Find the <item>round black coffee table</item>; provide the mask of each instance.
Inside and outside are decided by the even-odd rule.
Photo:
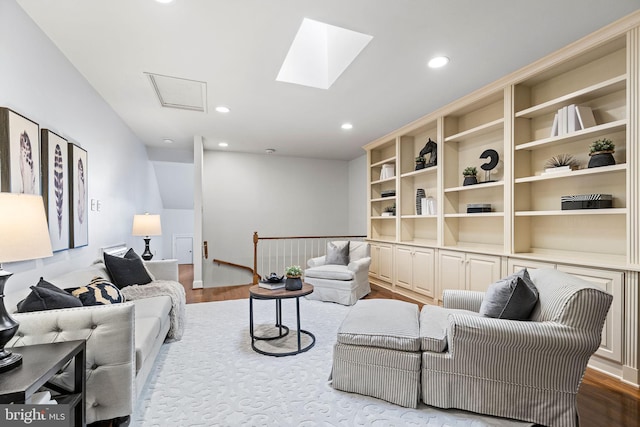
[[[261,354],[279,357],[294,355],[307,351],[315,345],[315,337],[311,332],[300,329],[300,305],[299,298],[313,292],[313,286],[304,282],[302,289],[295,291],[288,291],[283,288],[274,290],[263,288],[258,285],[254,285],[249,289],[250,317],[250,327],[251,345],[253,350]],[[271,352],[259,349],[255,344],[257,340],[276,340],[287,336],[289,332],[289,328],[282,324],[282,299],[296,298],[297,332],[297,350],[282,353],[278,352]],[[278,329],[278,334],[270,337],[258,336],[254,335],[254,326],[253,299],[260,300],[276,300],[276,321],[275,325]],[[301,334],[305,334],[311,339],[311,343],[302,348],[301,342]]]

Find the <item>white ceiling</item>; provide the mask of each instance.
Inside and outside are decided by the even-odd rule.
[[[167,6],[152,0],[16,0],[147,146],[170,147],[162,139],[173,139],[172,149],[191,149],[194,135],[203,135],[208,149],[217,149],[220,141],[229,142],[227,150],[256,153],[272,147],[281,155],[350,160],[363,154],[361,146],[537,59],[639,8],[640,0],[261,0],[177,0]],[[300,86],[275,80],[292,41],[304,17],[374,36],[371,42],[328,90]],[[161,107],[145,72],[206,82],[207,113]],[[429,58],[443,53],[452,59],[446,68],[433,71],[425,66]],[[213,109],[222,104],[232,109],[224,116]],[[347,132],[339,128],[343,122],[351,122],[355,128]]]

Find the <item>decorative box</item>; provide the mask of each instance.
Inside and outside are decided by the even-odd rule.
[[[570,195],[561,197],[561,209],[564,210],[589,209],[593,209],[612,208],[612,194],[585,194],[583,195]]]

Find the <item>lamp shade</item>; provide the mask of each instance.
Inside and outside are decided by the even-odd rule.
[[[142,215],[134,215],[132,231],[132,236],[158,236],[162,234],[160,215],[152,215],[147,213]]]
[[[53,255],[44,207],[43,197],[36,195],[9,193],[0,193],[0,263],[5,263],[28,260],[47,257]]]

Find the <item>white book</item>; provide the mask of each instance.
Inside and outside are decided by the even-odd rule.
[[[559,167],[545,168],[543,175],[550,174],[560,173],[565,172],[569,172],[572,170],[570,166],[561,166]]]
[[[568,110],[567,106],[565,106],[560,109],[559,131],[559,135],[566,135],[568,132]]]
[[[596,124],[592,109],[587,106],[579,106],[579,105],[575,107],[576,113],[577,118],[581,129],[587,129],[585,128],[596,126]]]
[[[282,288],[286,287],[284,282],[278,283],[266,283],[260,282],[258,283],[259,287],[260,287],[271,290],[274,290]]]
[[[572,133],[576,131],[581,130],[581,126],[579,122],[577,117],[576,108],[575,104],[572,104],[567,107],[568,124],[567,122],[568,128],[568,133]]]
[[[554,117],[554,118],[551,130],[551,135],[549,136],[553,137],[558,136],[558,124],[559,116],[557,112]]]

